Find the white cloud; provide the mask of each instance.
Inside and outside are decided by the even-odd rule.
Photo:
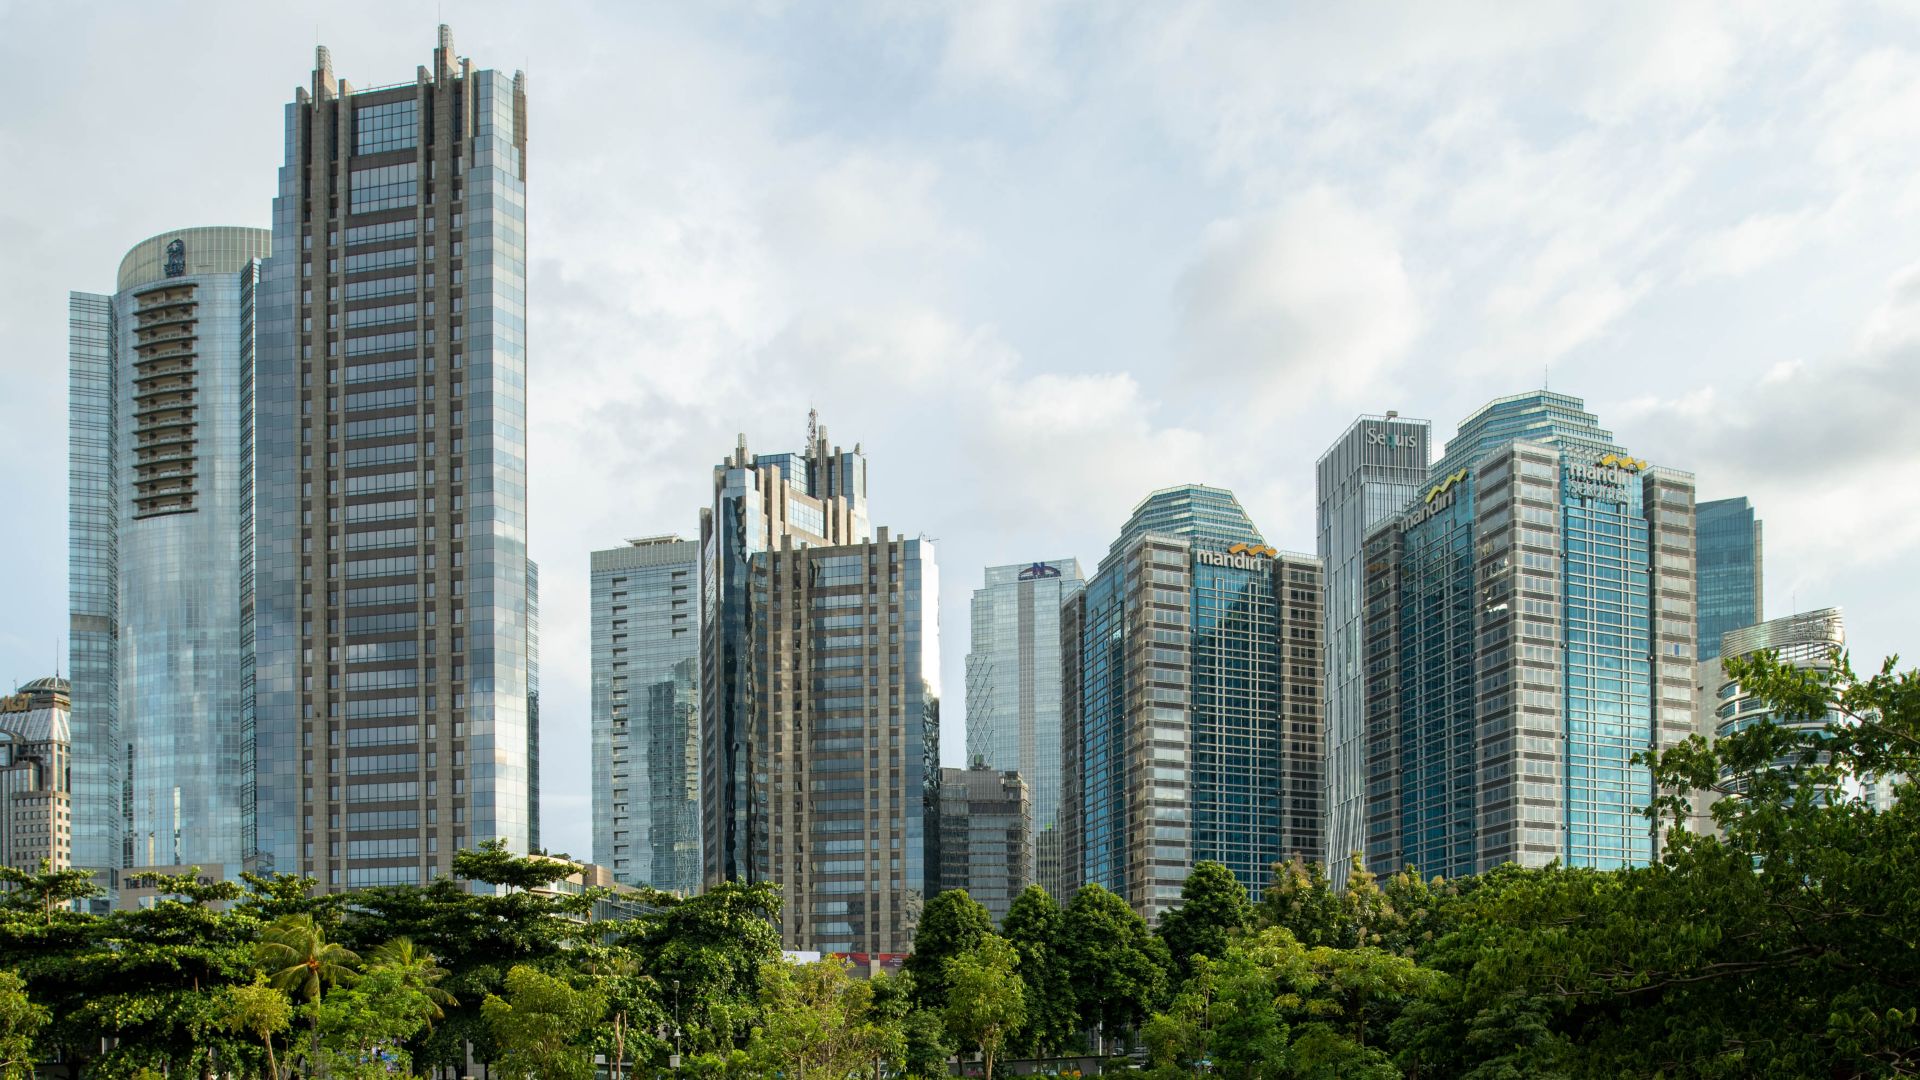
[[[1294,409],[1323,391],[1350,398],[1399,361],[1415,338],[1421,323],[1419,305],[1392,229],[1331,188],[1317,187],[1295,197],[1271,214],[1215,222],[1207,228],[1199,251],[1177,284],[1183,335],[1183,378],[1249,397],[1256,406],[1286,405]]]

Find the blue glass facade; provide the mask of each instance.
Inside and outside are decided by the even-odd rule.
[[[112,296],[76,292],[70,295],[69,372],[69,653],[71,668],[72,859],[75,866],[95,869],[111,880],[111,871],[124,865],[122,787],[125,750],[119,727],[117,662],[118,590],[118,473],[113,452],[116,409]]]
[[[247,492],[242,411],[251,373],[255,268],[268,249],[269,233],[258,229],[200,228],[159,235],[133,248],[121,265],[115,295],[74,297],[71,615],[75,669],[76,860],[95,868],[196,865],[211,873],[238,876],[252,824],[250,736],[244,709],[243,566],[240,557]]]
[[[1697,503],[1696,512],[1699,593],[1698,636],[1701,660],[1719,657],[1723,634],[1760,623],[1764,618],[1762,525],[1748,499],[1740,497]]]
[[[1062,609],[1063,680],[1062,819],[1067,884],[1098,883],[1122,895],[1150,920],[1178,903],[1180,888],[1195,861],[1225,862],[1258,898],[1276,863],[1294,857],[1318,858],[1323,844],[1322,575],[1318,559],[1268,549],[1229,493],[1194,485],[1156,493],[1143,503],[1093,580]]]
[[[1692,477],[1636,460],[1613,444],[1575,399],[1545,393],[1498,400],[1467,421],[1418,500],[1368,536],[1365,622],[1368,718],[1367,862],[1376,873],[1413,865],[1424,873],[1475,874],[1510,861],[1610,868],[1646,864],[1656,856],[1660,838],[1640,812],[1652,797],[1650,774],[1630,758],[1684,739],[1693,726],[1694,601]]]
[[[1029,789],[1033,829],[1049,833],[1057,828],[1060,785],[1061,709],[1060,611],[1063,602],[1085,585],[1076,559],[1051,559],[985,569],[985,584],[972,595],[970,648],[966,660],[966,729],[969,763],[983,761],[993,770],[1017,772]],[[1046,876],[1041,875],[1037,863],[1015,868],[1056,895],[1061,888],[1056,855],[1052,855]]]
[[[617,881],[689,895],[699,890],[698,773],[698,544],[673,537],[656,537],[592,553],[591,605],[594,862],[610,868]]]

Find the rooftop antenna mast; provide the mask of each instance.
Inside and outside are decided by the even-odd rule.
[[[808,417],[807,445],[810,455],[818,437],[818,416],[817,409],[810,407]]]

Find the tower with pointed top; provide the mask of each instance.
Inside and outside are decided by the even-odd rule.
[[[524,75],[480,68],[455,53],[450,29],[441,25],[431,60],[410,81],[361,89],[335,77],[329,51],[319,47],[311,81],[286,108],[285,157],[273,206],[273,254],[261,277],[259,371],[250,413],[256,443],[247,608],[255,671],[250,700],[258,748],[258,855],[266,868],[315,875],[325,889],[423,882],[450,869],[453,851],[495,838],[520,853],[537,844],[536,579],[527,557],[526,96]]]

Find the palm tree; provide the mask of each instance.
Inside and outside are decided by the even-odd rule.
[[[417,947],[409,937],[402,936],[388,940],[374,950],[368,961],[368,970],[389,970],[396,974],[403,985],[420,993],[427,1003],[427,1019],[429,1030],[433,1022],[444,1018],[444,1008],[459,1004],[453,995],[436,985],[451,973],[438,965],[436,956]]]
[[[311,1007],[317,1005],[325,987],[352,981],[359,956],[344,946],[327,940],[325,930],[307,913],[283,916],[263,930],[255,947],[255,964],[266,973],[269,984],[293,996],[304,996]],[[316,1061],[319,1056],[319,1012],[310,1007],[312,1054]]]

